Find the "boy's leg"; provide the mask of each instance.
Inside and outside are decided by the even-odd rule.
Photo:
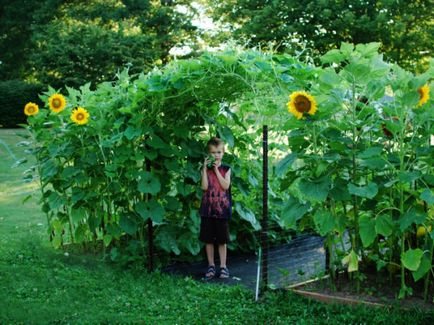
[[[218,246],[220,261],[220,268],[222,268],[226,267],[227,251],[227,244],[229,241],[229,233],[228,220],[222,219],[224,220],[217,220],[217,232],[216,236],[217,238]]]
[[[226,263],[227,249],[227,245],[225,244],[219,244],[218,246],[220,261],[220,266],[221,268],[226,267]]]
[[[206,243],[206,252],[208,261],[208,265],[215,265],[214,262],[214,244],[212,243]]]

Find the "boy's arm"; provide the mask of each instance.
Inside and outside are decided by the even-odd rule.
[[[206,167],[205,165],[203,169],[202,167],[201,178],[201,189],[203,190],[207,190],[208,188],[208,180]]]
[[[229,188],[230,184],[231,169],[229,168],[226,173],[224,179],[223,177],[218,169],[219,168],[215,168],[215,172],[219,182],[223,189],[226,190]]]

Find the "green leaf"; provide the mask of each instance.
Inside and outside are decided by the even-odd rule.
[[[322,82],[322,86],[324,86],[327,88],[332,88],[336,85],[338,85],[341,81],[341,77],[335,73],[334,69],[328,68],[322,71],[320,75],[320,81]]]
[[[297,157],[297,154],[295,153],[291,153],[279,161],[276,165],[276,174],[279,178],[280,177],[285,174],[285,173],[290,167],[293,163]]]
[[[234,145],[234,137],[232,132],[230,128],[224,125],[219,125],[218,128],[218,130],[220,137],[228,143],[229,147],[233,147]]]
[[[338,201],[343,201],[350,200],[351,198],[350,194],[346,185],[347,183],[346,181],[339,178],[338,178],[334,180],[334,181],[332,189],[330,191],[330,197]]]
[[[431,269],[432,265],[428,256],[424,255],[421,260],[420,264],[416,271],[412,272],[413,277],[416,283],[419,280]]]
[[[136,128],[135,126],[129,125],[125,131],[124,132],[125,137],[129,140],[131,140],[136,137],[140,135],[142,131],[141,130],[140,128]]]
[[[299,189],[302,194],[307,200],[315,202],[322,202],[326,199],[330,189],[331,182],[330,177],[326,175],[326,176],[320,178],[312,181],[310,180],[302,179],[299,184]]]
[[[105,234],[103,238],[103,240],[105,247],[108,247],[110,244],[112,240],[112,236],[108,234]]]
[[[167,148],[167,144],[158,136],[154,134],[151,137],[146,140],[146,144],[147,144],[153,148],[158,149],[160,149]]]
[[[366,167],[370,169],[382,169],[385,167],[386,163],[387,162],[383,159],[378,157],[373,157],[375,158],[362,159],[360,162],[360,166]]]
[[[364,247],[369,247],[374,241],[376,237],[375,224],[375,219],[371,218],[369,215],[364,214],[360,216],[359,221],[359,233]]]
[[[349,56],[354,49],[354,45],[352,43],[342,42],[340,48],[340,52],[346,56],[346,57],[350,57]]]
[[[324,236],[333,231],[334,227],[334,221],[333,216],[329,211],[325,210],[319,210],[314,214],[313,218],[317,231],[321,236]]]
[[[168,210],[174,211],[178,211],[181,206],[181,204],[179,200],[175,197],[170,196],[166,196],[165,198],[167,201],[167,203],[165,205]]]
[[[157,202],[158,201],[152,199],[146,202],[140,201],[142,202],[138,202],[135,206],[135,211],[140,214],[140,215],[144,221],[145,221],[150,218],[154,223],[158,224],[162,223],[164,217],[165,211],[161,204]]]
[[[431,190],[429,189],[425,189],[420,196],[421,199],[427,202],[428,205],[434,204],[434,196]]]
[[[75,231],[75,237],[74,235],[75,240],[77,243],[81,243],[84,241],[86,233],[87,227],[87,225],[83,224],[79,224]]]
[[[297,229],[296,225],[297,221],[303,217],[310,208],[310,203],[304,204],[300,203],[299,199],[290,196],[285,206],[282,211],[281,220],[283,221],[285,228]]]
[[[328,51],[326,54],[321,57],[321,61],[323,64],[332,63],[339,63],[345,59],[345,55],[343,55],[338,49],[335,49]]]
[[[130,215],[131,214],[123,213],[125,214],[121,214],[119,224],[122,230],[131,235],[134,235],[137,231],[138,226],[134,216]]]
[[[405,213],[400,217],[398,223],[399,221],[400,230],[403,232],[413,223],[417,225],[422,223],[425,221],[426,215],[427,214],[422,214],[416,211],[416,209],[412,208],[410,210]]]
[[[65,203],[63,198],[55,192],[51,192],[51,193],[48,198],[49,206],[50,204],[50,209],[54,210],[59,208],[60,207]]]
[[[398,178],[401,182],[406,183],[411,183],[415,180],[421,177],[422,174],[418,171],[413,171],[415,172],[400,172],[398,176]]]
[[[371,57],[375,54],[378,53],[379,47],[380,49],[381,43],[379,42],[372,42],[367,44],[363,44],[361,43],[356,45],[356,51],[360,53],[362,56],[367,57]]]
[[[76,209],[72,208],[71,211],[71,216],[74,223],[77,223],[81,221],[86,218],[86,209],[82,207],[80,207]]]
[[[175,230],[171,228],[167,227],[162,227],[157,234],[155,240],[156,244],[168,252],[174,252],[177,256],[181,253],[177,243],[176,234]]]
[[[257,230],[261,229],[260,223],[259,223],[254,214],[251,210],[247,208],[242,206],[240,203],[236,202],[235,204],[235,208],[236,212],[240,215],[241,218],[249,222],[255,230]]]
[[[367,158],[378,157],[381,153],[383,149],[382,147],[371,147],[358,154],[358,157],[364,159],[362,158]]]
[[[155,177],[152,173],[144,171],[143,171],[139,173],[140,179],[138,183],[138,190],[142,193],[148,193],[152,195],[153,195],[157,194],[160,190],[161,189],[161,185],[159,179]]]
[[[391,216],[387,214],[383,214],[383,215],[378,216],[375,221],[375,230],[377,234],[380,234],[387,237],[391,235],[392,234],[394,225]]]
[[[355,186],[354,184],[350,183],[348,185],[348,189],[351,195],[352,194],[361,197],[372,199],[378,192],[378,187],[376,183],[372,182],[371,182],[366,186]]]
[[[401,260],[405,268],[406,268],[412,271],[416,271],[419,267],[423,253],[422,249],[416,248],[418,249],[410,249],[401,255]]]
[[[348,265],[348,272],[351,272],[358,271],[358,257],[354,250],[350,250],[352,251],[346,256],[342,259],[342,263],[345,265],[349,264]]]

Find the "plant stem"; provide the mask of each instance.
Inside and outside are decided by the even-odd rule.
[[[431,275],[429,271],[425,277],[424,286],[424,301],[427,302],[428,296],[428,290],[430,281],[430,277]],[[431,239],[431,245],[429,253],[429,260],[431,264],[430,270],[432,268],[432,264],[434,249],[434,240]]]

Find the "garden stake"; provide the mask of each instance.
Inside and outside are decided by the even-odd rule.
[[[262,263],[262,278],[264,290],[266,290],[268,285],[268,126],[264,124],[263,129],[263,208],[262,227],[261,236],[263,256]]]

